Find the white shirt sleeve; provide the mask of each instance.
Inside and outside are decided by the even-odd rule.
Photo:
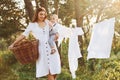
[[[81,27],[77,27],[75,28],[76,34],[77,35],[83,35],[84,33]]]
[[[28,23],[30,24],[28,26],[22,34],[23,35],[27,37],[31,31],[32,29],[32,23]]]

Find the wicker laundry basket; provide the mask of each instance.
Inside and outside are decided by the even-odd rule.
[[[39,40],[25,40],[27,39],[23,40],[18,43],[11,49],[13,52],[17,60],[22,64],[26,64],[35,62],[38,58],[39,52],[38,50]]]

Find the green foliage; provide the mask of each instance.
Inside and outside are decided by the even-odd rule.
[[[62,21],[64,25],[69,26],[70,22],[71,24],[71,19],[74,18],[75,14],[74,7],[74,1],[72,0],[67,0],[65,4],[61,4],[60,6],[59,13],[59,17]]]
[[[62,67],[68,68],[68,53],[67,55],[68,51],[68,41],[67,39],[65,43],[64,41],[61,45],[61,59]]]
[[[21,25],[20,20],[24,17],[20,16],[23,15],[21,11],[23,10],[20,10],[17,6],[16,8],[17,4],[14,0],[1,0],[0,3],[0,12],[1,10],[0,17],[0,31],[1,29],[0,34],[0,38],[7,38],[11,37],[11,35],[19,31],[22,26],[23,28],[23,25]]]
[[[63,67],[61,74],[59,76],[58,74],[57,80],[72,80],[71,74],[70,74],[68,69],[64,69]]]
[[[1,62],[0,69],[0,79],[5,80],[33,80],[35,77],[35,64],[22,65],[17,61],[15,57],[11,52],[12,51],[5,50],[7,51],[1,51],[0,54],[0,64]],[[8,76],[10,77],[7,77]]]
[[[120,59],[116,59],[118,58],[114,59],[116,58],[111,59],[113,58],[106,60],[101,61],[103,60],[101,60],[99,64],[97,64],[97,65],[101,65],[102,66],[98,69],[100,70],[97,69],[98,67],[96,66],[96,69],[99,70],[97,71],[95,73],[95,75],[93,77],[95,80],[99,78],[99,80],[104,80],[102,79],[107,80],[119,80],[120,78]]]
[[[2,39],[0,41],[0,49],[1,51],[6,49],[8,45],[6,42],[6,40]]]
[[[111,53],[111,57],[108,59],[104,59],[98,60],[100,59],[85,61],[84,63],[86,64],[83,66],[81,66],[79,62],[79,64],[77,72],[76,71],[77,78],[75,79],[74,80],[119,80],[120,78],[120,53],[114,54],[115,53]],[[13,55],[12,52],[8,51],[9,50],[5,50],[0,52],[0,79],[5,80],[35,80],[35,64],[32,64],[22,65],[19,63],[18,62]],[[65,43],[64,41],[61,48],[62,48],[61,61],[62,59],[62,70],[61,74],[58,75],[57,80],[73,80],[73,79],[72,78],[69,70],[68,61],[68,39]],[[43,78],[39,78],[39,80],[44,80],[48,79],[45,77],[41,77]],[[85,50],[84,52],[86,52]],[[95,65],[92,65],[93,64]]]
[[[17,76],[13,71],[12,73],[10,66],[11,68],[11,64],[12,66],[15,62],[16,64],[16,60],[12,53],[10,51],[6,50],[7,51],[0,51],[0,79],[5,80],[17,80]]]
[[[13,64],[16,63],[17,60],[16,59],[13,54],[9,51],[4,51],[0,52],[0,54],[2,59],[2,63],[8,65],[8,66]]]
[[[15,71],[18,76],[19,76],[17,80],[33,80],[35,77],[35,64],[31,64],[23,65],[17,63],[17,64],[12,65],[12,70],[14,73]]]

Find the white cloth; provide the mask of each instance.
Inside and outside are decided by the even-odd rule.
[[[36,77],[41,77],[45,76],[49,74],[49,72],[52,74],[59,74],[61,71],[60,57],[58,51],[56,47],[56,44],[55,46],[56,52],[53,54],[49,54],[51,53],[51,49],[49,43],[48,45],[49,33],[49,26],[46,22],[46,26],[43,28],[39,27],[38,24],[39,23],[34,22],[36,23],[29,23],[28,27],[27,27],[23,33],[23,35],[28,36],[31,31],[33,35],[36,39],[39,39],[39,54],[40,52],[38,60],[36,62]]]
[[[75,70],[76,71],[78,67],[78,58],[82,57],[81,52],[79,46],[78,39],[78,35],[82,35],[83,33],[82,29],[80,28],[75,27],[77,28],[69,28],[61,25],[57,23],[56,24],[54,27],[58,30],[59,35],[58,42],[58,46],[61,44],[64,38],[66,39],[69,38],[69,42],[68,57],[70,71],[72,75],[72,78],[76,78]]]
[[[53,27],[56,28],[59,34],[58,43],[58,45],[59,47],[62,42],[64,38],[61,32],[63,31],[63,26],[58,23],[55,23],[57,24]]]
[[[54,25],[55,30],[56,28],[59,34],[58,43],[58,45],[59,47],[62,42],[64,38],[68,38],[69,37],[71,32],[70,33],[70,29],[66,27],[61,25],[62,24],[56,23],[55,27]]]
[[[75,70],[76,71],[78,67],[78,58],[82,57],[81,52],[79,46],[78,39],[78,35],[82,35],[83,33],[82,29],[80,28],[70,28],[71,31],[68,32],[71,32],[71,36],[69,38],[69,44],[68,55],[69,65],[70,71],[72,75],[72,78],[76,78]]]
[[[110,56],[110,54],[112,42],[114,31],[114,26],[115,18],[111,18],[111,19],[103,21],[94,25],[93,28],[91,37],[90,42],[88,48],[88,54],[87,59],[94,58],[109,58]]]

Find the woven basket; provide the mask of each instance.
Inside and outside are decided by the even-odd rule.
[[[20,41],[19,43],[14,46],[11,50],[12,50],[17,60],[22,64],[26,64],[35,62],[38,58],[39,53],[38,48],[39,41],[37,40],[25,40],[27,39]]]

